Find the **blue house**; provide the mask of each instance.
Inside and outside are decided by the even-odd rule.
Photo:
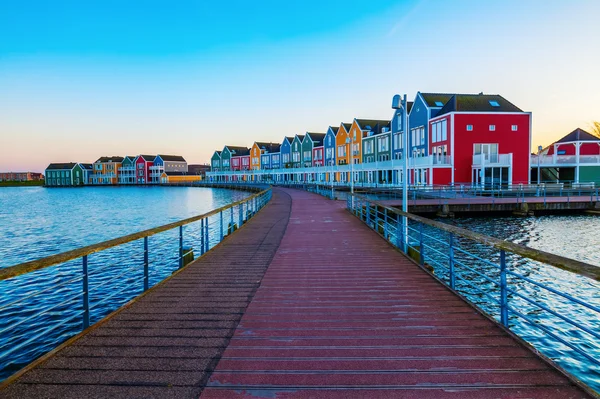
[[[336,137],[339,127],[329,126],[324,140],[325,156],[325,166],[329,166],[336,165]]]
[[[293,142],[294,138],[295,137],[284,137],[284,139],[282,143],[280,148],[281,158],[280,163],[281,161],[281,168],[291,168],[292,166],[291,153],[291,143]]]
[[[428,123],[431,118],[435,117],[446,103],[454,94],[444,93],[425,93],[417,92],[414,103],[409,113],[409,157],[424,157],[429,155],[428,142],[429,133],[428,130]]]
[[[394,113],[391,120],[392,142],[392,159],[402,159],[403,153],[403,138],[405,119],[405,112],[404,108],[394,109]],[[413,102],[407,102],[407,111],[409,115],[413,105]]]

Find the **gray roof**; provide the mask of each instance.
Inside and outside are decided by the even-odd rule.
[[[93,164],[89,163],[80,163],[79,165],[84,169],[89,170],[93,170]]]
[[[102,156],[104,157],[100,157],[95,163],[116,162],[122,162],[124,158],[120,156]]]
[[[597,137],[583,130],[583,129],[578,128],[576,129],[559,140],[555,143],[573,142],[578,141],[600,141],[600,138]]]
[[[315,145],[320,146],[318,145],[323,145],[324,139],[326,135],[325,133],[319,133],[311,132],[307,132],[306,135],[307,137],[308,135]]]
[[[172,155],[166,155],[158,154],[163,160],[163,161],[182,162],[186,162],[186,161],[182,156]]]
[[[494,95],[479,93],[481,94],[456,94],[452,96],[440,111],[438,115],[453,112],[523,112],[522,110],[501,96],[493,94]],[[493,105],[494,102],[497,106]]]
[[[443,107],[446,103],[455,93],[420,93],[425,102],[428,107],[433,108],[438,108]],[[443,103],[441,106],[435,103],[437,102]],[[410,108],[408,105],[407,103],[407,107]]]
[[[48,170],[71,170],[78,163],[71,162],[69,163],[52,163],[45,169]]]
[[[146,161],[155,161],[153,160],[157,157],[154,155],[139,155],[135,158],[141,157]]]
[[[243,156],[248,155],[250,154],[250,150],[248,147],[234,146],[226,146],[224,147],[228,148],[232,155],[239,156]]]
[[[265,150],[269,153],[275,153],[280,151],[281,144],[268,142],[255,142],[256,145],[260,148]]]
[[[381,120],[359,119],[355,119],[359,127],[363,130],[368,130],[372,131],[376,134],[381,133],[383,128],[386,127],[390,129],[390,120]]]

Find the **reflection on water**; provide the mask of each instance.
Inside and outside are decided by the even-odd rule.
[[[535,284],[541,283],[600,308],[600,283],[591,279],[515,255],[507,254],[507,270],[531,280],[527,281],[515,275],[508,275],[508,294],[509,306],[514,310],[509,317],[510,328],[558,364],[596,390],[600,392],[600,368],[591,360],[573,351],[568,345],[580,347],[596,361],[600,360],[600,318],[598,313],[570,301]],[[440,221],[498,238],[600,266],[600,249],[597,233],[600,229],[600,217],[581,215],[558,216],[553,215],[537,217],[467,218]],[[484,245],[462,238],[456,238],[455,243],[480,259],[455,250],[456,270],[464,280],[457,281],[457,289],[462,292],[473,302],[499,320],[499,288],[499,252]],[[430,262],[437,276],[448,282],[447,257],[430,252]],[[565,319],[578,321],[589,333],[573,327]],[[446,242],[445,234],[428,229],[428,233]],[[528,318],[529,323],[513,313],[518,312]],[[443,253],[448,248],[436,243]],[[531,302],[530,299],[542,305],[546,310]],[[557,336],[552,338],[544,329]],[[433,239],[429,239],[429,244],[434,245]]]
[[[0,267],[6,267],[114,238],[201,214],[247,197],[249,193],[220,189],[181,187],[94,187],[54,189],[30,188],[0,188]],[[81,330],[82,324],[82,263],[80,259],[0,282],[0,381]],[[89,255],[89,299],[92,324],[143,291],[143,239]],[[177,229],[149,237],[149,287],[168,277],[179,265],[179,235]],[[200,243],[200,222],[184,226],[184,247],[196,248],[198,254]],[[212,216],[210,230],[214,231],[220,227],[217,218]]]

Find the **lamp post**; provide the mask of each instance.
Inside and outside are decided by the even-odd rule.
[[[400,95],[394,95],[392,102],[392,109],[403,109],[403,125],[402,144],[403,148],[402,159],[402,212],[408,213],[408,138],[409,124],[407,104],[407,96],[405,93],[401,99]],[[404,251],[407,252],[408,236],[408,231],[407,216],[402,216],[403,223]]]
[[[538,147],[538,151],[537,162],[538,163],[537,168],[537,181],[538,187],[541,183],[541,176],[540,159],[540,155],[543,148],[540,144]]]
[[[351,143],[353,144],[353,140],[349,137],[346,138],[346,143],[348,144],[350,157],[350,167],[351,171],[350,176],[351,199],[351,204],[353,209],[354,203],[354,199],[353,195],[354,191],[354,183],[353,166],[354,162],[352,150]]]

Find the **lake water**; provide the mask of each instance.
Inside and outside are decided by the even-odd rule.
[[[248,192],[194,187],[96,187],[70,188],[16,187],[12,188],[0,188],[0,268],[7,267],[130,234],[205,213],[249,196]],[[0,282],[0,381],[80,331],[82,327],[82,261],[79,259]],[[143,240],[139,240],[91,255],[88,262],[89,280],[90,323],[94,323],[143,291]],[[149,237],[149,287],[155,285],[179,267],[179,231],[176,229]],[[184,246],[194,248],[198,254],[200,245],[200,222],[184,226]],[[220,222],[213,216],[210,231],[216,232]],[[215,245],[217,235],[212,233],[211,244]]]

